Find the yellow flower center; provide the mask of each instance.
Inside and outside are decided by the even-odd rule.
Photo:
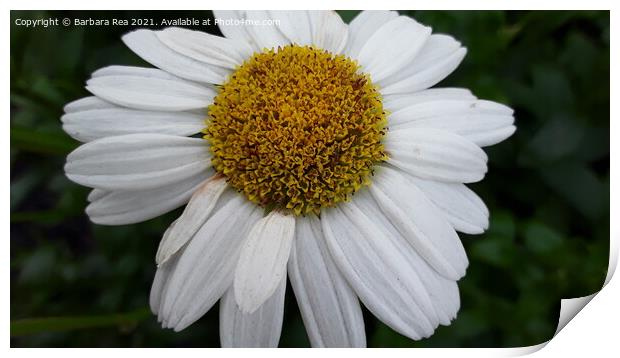
[[[299,215],[310,213],[319,213],[321,208],[328,207],[349,199],[355,191],[370,183],[369,178],[376,163],[386,159],[381,140],[385,133],[386,117],[379,92],[368,76],[360,72],[357,63],[342,55],[334,55],[326,51],[307,46],[291,45],[255,54],[236,69],[223,85],[209,108],[205,137],[210,143],[213,167],[227,177],[230,184],[250,200],[270,210],[279,209]]]

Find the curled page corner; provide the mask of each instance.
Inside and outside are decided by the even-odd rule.
[[[617,237],[613,235],[610,239],[609,264],[605,281],[600,290],[597,291],[589,295],[581,297],[562,299],[561,304],[557,328],[553,336],[549,340],[536,345],[521,347],[510,348],[506,349],[506,356],[512,357],[517,356],[522,356],[534,353],[544,348],[554,337],[558,335],[561,330],[566,327],[569,322],[598,294],[604,289],[611,280],[617,267],[619,241]]]
[[[560,313],[558,321],[558,325],[554,334],[554,338],[590,301],[601,291],[599,291],[590,295],[576,298],[562,299],[561,304]]]
[[[600,290],[590,295],[576,298],[564,299],[561,300],[561,305],[560,314],[557,327],[555,332],[554,337],[591,301],[594,297],[604,289],[611,280],[615,272],[617,266],[618,250],[618,244],[617,240],[610,239],[609,263],[606,278],[604,283]]]

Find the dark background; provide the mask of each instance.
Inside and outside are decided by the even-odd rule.
[[[365,311],[369,347],[502,347],[532,345],[550,339],[556,328],[561,298],[587,295],[601,289],[607,269],[609,238],[609,12],[402,11],[439,32],[451,34],[470,50],[460,68],[439,86],[469,87],[477,97],[503,102],[514,108],[518,131],[505,142],[489,148],[489,173],[483,182],[471,186],[486,201],[491,213],[491,228],[482,236],[461,235],[471,261],[467,275],[460,283],[462,303],[458,319],[449,327],[440,327],[432,338],[415,342],[400,336]],[[147,65],[123,45],[119,37],[132,27],[68,27],[28,28],[15,26],[16,18],[143,18],[212,17],[211,12],[147,11],[73,12],[11,11],[11,152],[11,263],[11,345],[15,347],[65,346],[112,347],[219,346],[217,306],[181,334],[161,329],[148,310],[148,296],[155,269],[154,257],[161,235],[180,210],[141,224],[116,227],[92,225],[84,213],[87,189],[68,181],[63,173],[64,157],[79,144],[62,132],[59,119],[65,103],[87,95],[83,84],[93,70],[112,64]],[[281,347],[309,346],[295,299],[288,287]],[[357,11],[341,11],[347,22]],[[219,33],[215,26],[199,30]]]

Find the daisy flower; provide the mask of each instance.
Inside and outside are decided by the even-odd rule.
[[[121,39],[131,50],[156,68],[112,66],[95,71],[85,88],[94,95],[68,104],[62,119],[64,131],[84,143],[67,157],[66,174],[72,181],[93,188],[86,211],[94,224],[121,225],[142,222],[187,204],[181,216],[165,231],[156,256],[157,269],[150,296],[150,306],[164,327],[180,331],[197,321],[219,301],[221,346],[229,347],[276,347],[281,333],[286,283],[290,280],[311,344],[316,347],[365,347],[366,342],[361,305],[397,332],[415,340],[430,336],[439,325],[448,325],[456,317],[460,304],[457,282],[465,273],[469,261],[457,233],[480,234],[488,227],[488,211],[481,199],[464,184],[482,180],[487,170],[487,157],[481,147],[498,143],[515,132],[513,110],[501,104],[477,99],[468,89],[430,88],[449,75],[463,59],[467,50],[451,36],[431,33],[431,29],[393,11],[363,11],[348,25],[333,11],[215,11],[223,37],[176,27],[156,31],[141,29],[127,34]]]

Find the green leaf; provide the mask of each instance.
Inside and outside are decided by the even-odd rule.
[[[65,135],[49,132],[41,132],[34,129],[12,125],[10,131],[10,135],[11,147],[25,151],[52,155],[59,154],[63,155],[68,153],[77,147],[77,143]]]
[[[345,23],[350,23],[360,11],[358,10],[338,10],[337,12]]]
[[[15,210],[41,182],[41,176],[39,172],[34,171],[25,173],[21,176],[12,178],[10,190],[10,205],[11,211]]]
[[[120,314],[89,316],[59,317],[33,318],[14,320],[10,322],[10,332],[11,336],[19,336],[35,334],[47,332],[54,332],[110,326],[122,326],[120,327],[132,326],[149,317],[151,314],[149,308],[142,308],[131,312]]]
[[[459,314],[456,320],[453,324],[453,334],[454,334],[462,339],[465,338],[472,338],[479,334],[483,333],[486,328],[486,323],[484,317],[478,312],[466,311]]]
[[[515,252],[513,244],[513,241],[506,237],[496,236],[492,236],[476,242],[471,249],[472,256],[482,261],[498,267],[508,267],[515,261]]]
[[[593,220],[599,218],[604,209],[605,203],[605,186],[593,170],[579,163],[571,163],[569,162],[547,167],[540,172],[542,177],[548,186],[559,194],[577,210],[587,217]]]
[[[584,126],[580,123],[570,116],[559,115],[549,119],[538,132],[534,136],[525,148],[524,154],[523,152],[519,161],[524,164],[537,164],[556,161],[574,154],[580,150],[583,137],[584,137]]]
[[[58,262],[57,257],[58,255],[52,247],[47,245],[38,248],[25,258],[21,264],[21,270],[18,279],[20,283],[33,284],[45,282],[49,282],[51,277],[53,276],[53,270]]]
[[[541,121],[546,121],[550,117],[557,114],[558,111],[565,112],[572,110],[574,108],[575,98],[570,81],[566,74],[556,67],[552,67],[548,65],[534,67],[532,73],[534,85],[533,89],[534,101],[532,104],[535,106],[536,113]]]
[[[498,236],[503,237],[510,240],[514,239],[516,231],[516,226],[514,218],[511,213],[505,212],[500,212],[492,214],[488,234],[490,236]]]
[[[407,338],[396,332],[382,322],[379,322],[373,336],[368,338],[370,342],[373,347],[382,347],[399,348],[412,347],[415,342]]]
[[[65,210],[52,209],[54,210],[33,211],[15,212],[10,214],[10,222],[15,223],[32,222],[41,224],[44,223],[55,223],[60,222],[71,216],[75,215],[81,211],[76,212],[72,212]]]
[[[563,243],[563,237],[553,229],[542,223],[538,222],[529,222],[525,229],[525,244],[527,248],[536,253],[543,254],[552,252],[560,247]]]

